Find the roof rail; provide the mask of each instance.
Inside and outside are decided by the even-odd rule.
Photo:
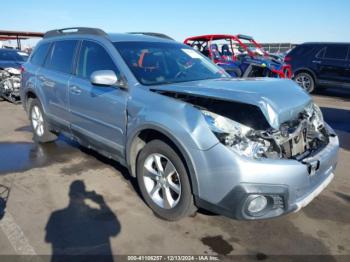
[[[128,32],[128,34],[134,34],[145,35],[155,37],[161,38],[165,39],[174,40],[174,39],[167,35],[161,33],[151,32]]]
[[[43,38],[47,38],[51,37],[67,35],[74,34],[88,34],[93,35],[106,36],[107,34],[102,30],[97,28],[79,27],[71,27],[73,28],[68,28],[58,29],[52,30],[45,33]]]

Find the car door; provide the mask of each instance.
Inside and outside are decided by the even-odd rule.
[[[46,113],[51,119],[67,127],[69,123],[68,98],[68,82],[72,76],[73,63],[78,41],[76,40],[61,40],[53,43],[50,50],[43,67],[37,72],[37,85],[42,93],[45,107]]]
[[[318,70],[318,77],[321,82],[343,82],[347,81],[347,66],[348,68],[347,56],[349,49],[348,45],[344,44],[329,44],[331,45],[326,45],[324,49],[320,52],[313,62],[317,64]]]
[[[69,106],[71,114],[71,130],[92,146],[103,151],[111,153],[115,156],[122,158],[124,157],[125,131],[126,129],[126,108],[128,92],[125,90],[115,86],[99,86],[93,85],[90,81],[90,77],[92,73],[98,70],[113,70],[118,77],[120,73],[114,61],[104,46],[97,42],[84,40],[81,44],[74,77],[69,82]]]

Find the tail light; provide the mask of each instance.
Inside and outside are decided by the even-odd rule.
[[[284,59],[284,62],[289,62],[293,59],[289,56],[286,56]]]
[[[25,72],[25,69],[23,65],[21,65],[20,68],[20,72],[21,74]]]

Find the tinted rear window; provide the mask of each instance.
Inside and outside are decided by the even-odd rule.
[[[304,56],[308,54],[316,48],[315,46],[311,45],[301,45],[297,46],[291,51],[289,55],[292,56]]]
[[[324,56],[325,59],[332,59],[345,60],[347,56],[348,52],[348,48],[349,49],[347,45],[330,45],[326,47],[326,50]]]
[[[48,52],[50,45],[50,43],[45,43],[41,45],[35,50],[35,51],[32,55],[30,62],[35,65],[39,65],[39,66],[43,64]]]
[[[65,73],[70,73],[72,72],[72,68],[73,60],[76,48],[78,41],[74,40],[65,40],[63,41],[58,41],[53,44],[51,51],[51,55],[48,59],[45,64],[45,67],[54,70]]]

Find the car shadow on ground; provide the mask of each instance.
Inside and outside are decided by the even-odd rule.
[[[64,261],[113,261],[113,255],[111,247],[110,238],[115,237],[121,232],[121,226],[117,217],[106,203],[102,195],[93,191],[86,191],[85,185],[82,180],[76,180],[71,183],[69,193],[69,203],[67,207],[63,209],[54,211],[50,216],[47,223],[46,228],[45,242],[50,243],[52,247],[51,262]],[[99,208],[92,207],[87,202],[91,202]]]
[[[322,112],[325,120],[335,131],[339,137],[340,145],[343,149],[348,150],[350,151],[350,110],[340,109],[337,108],[321,107]]]

